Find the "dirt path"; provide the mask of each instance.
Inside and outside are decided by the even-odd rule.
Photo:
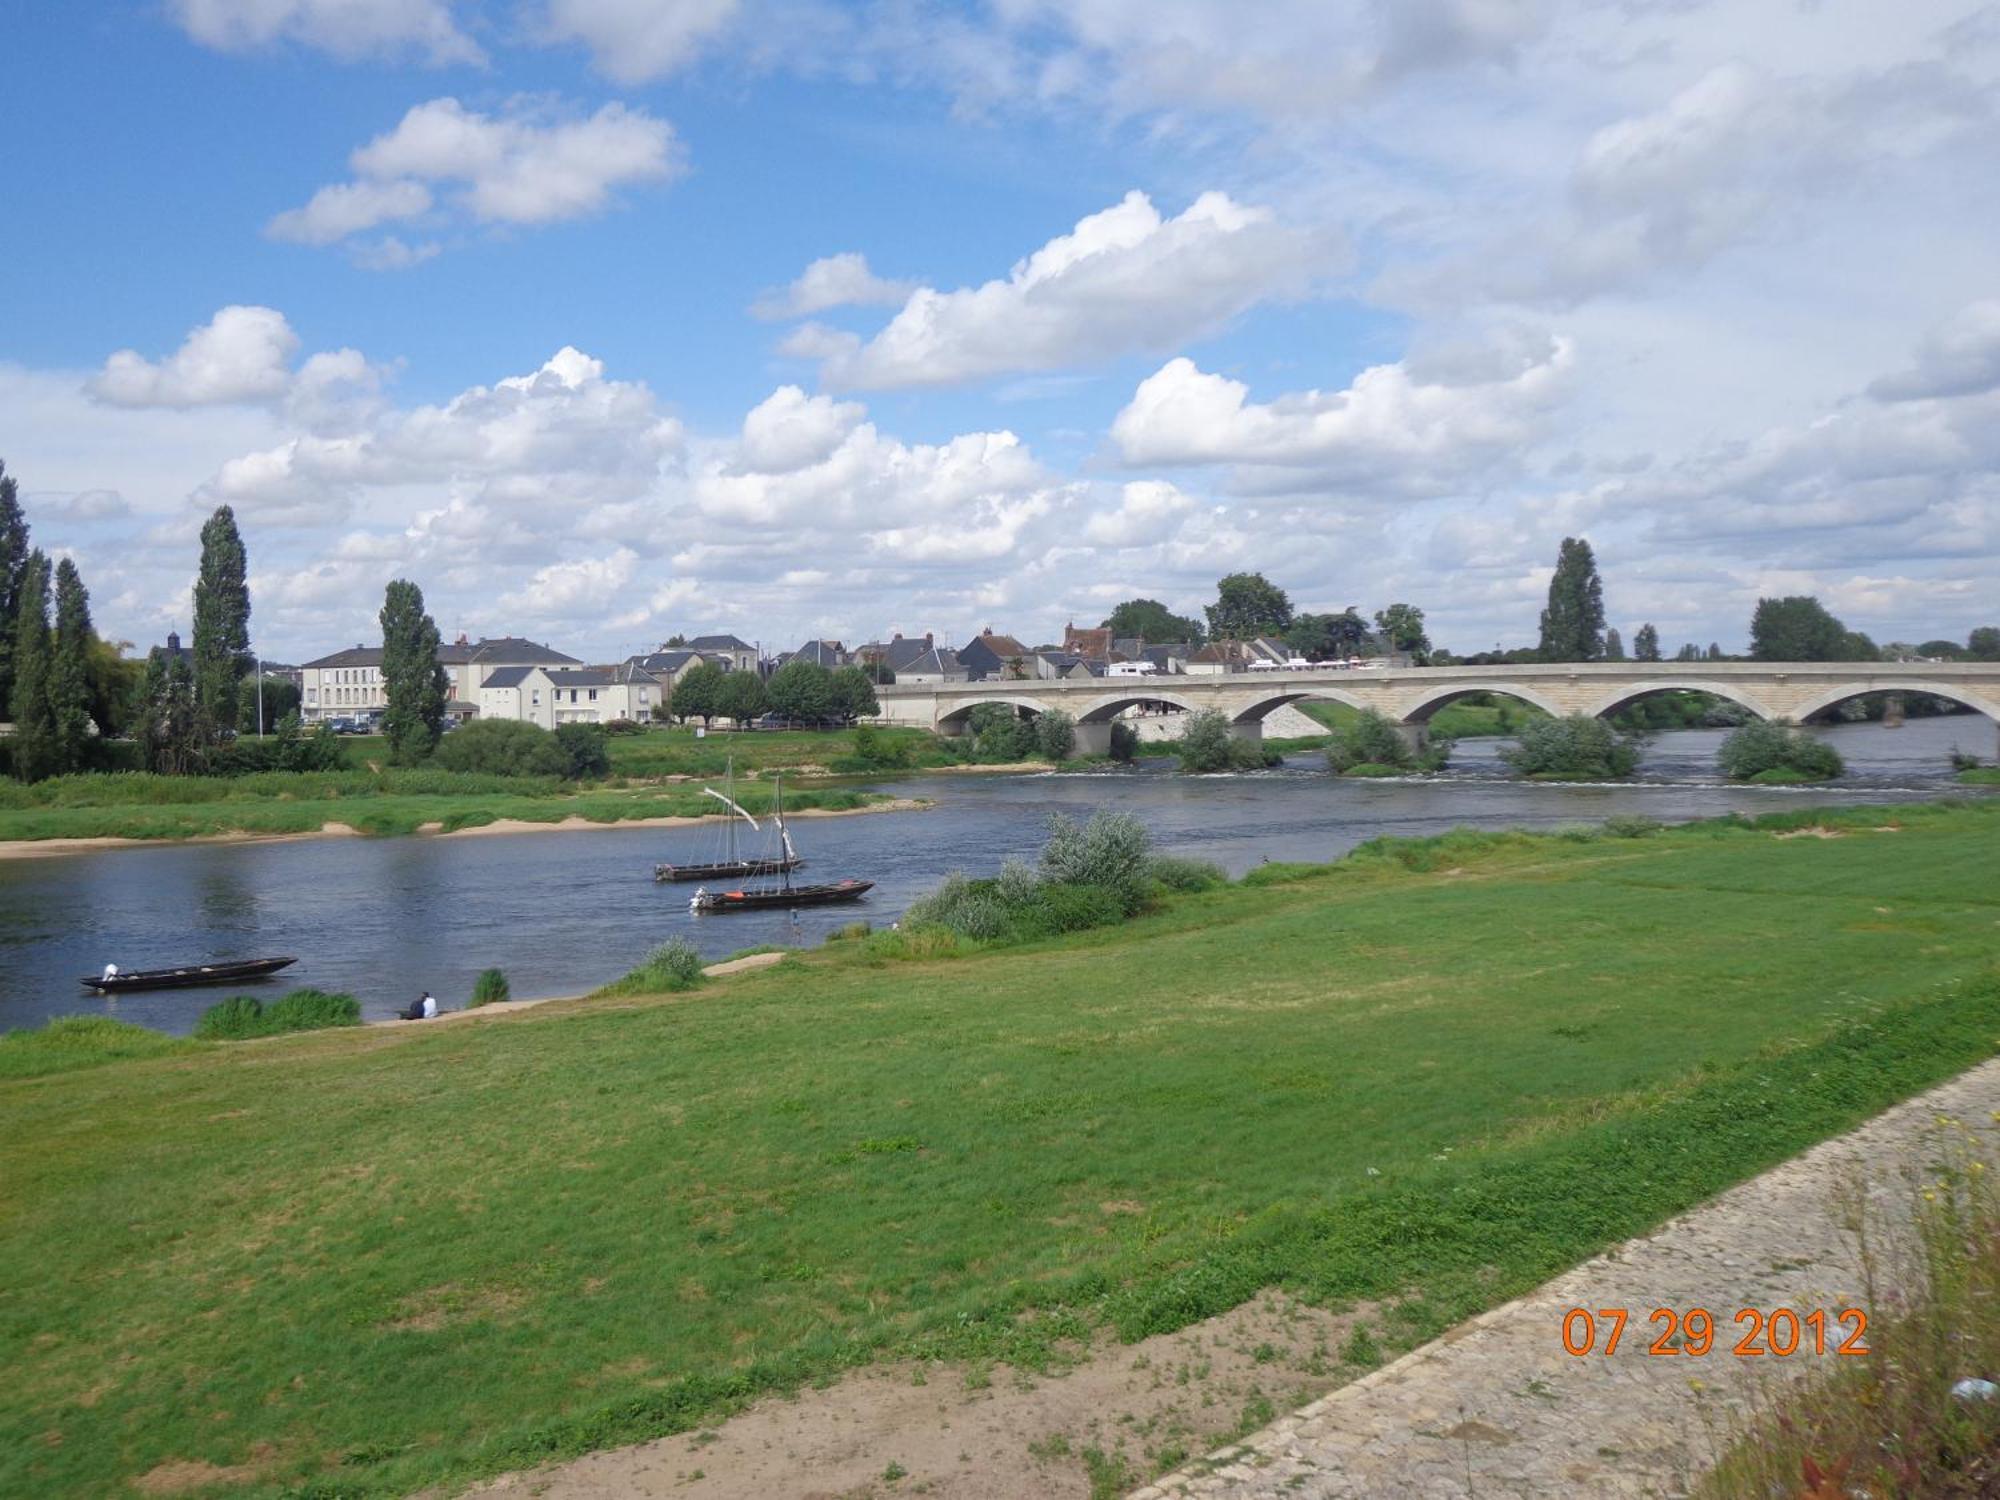
[[[1932,1155],[1940,1116],[1974,1127],[1983,1145],[2000,1148],[2000,1059],[1982,1066],[1574,1270],[1132,1494],[1132,1500],[1245,1500],[1679,1495],[1710,1460],[1730,1415],[1759,1384],[1809,1373],[1817,1358],[1734,1358],[1739,1307],[1840,1310],[1866,1301],[1840,1206],[1864,1190],[1878,1225],[1906,1223],[1912,1185]],[[767,1400],[715,1428],[505,1477],[471,1492],[488,1500],[585,1500],[672,1495],[714,1500],[843,1500],[917,1493],[966,1500],[1085,1496],[1129,1491],[1146,1473],[1325,1390],[1340,1378],[1339,1353],[1355,1322],[1269,1294],[1220,1318],[1131,1346],[1107,1346],[1066,1374],[1044,1377],[912,1365],[865,1372],[790,1400]],[[1708,1357],[1648,1355],[1655,1307],[1709,1308],[1721,1332]],[[1615,1356],[1570,1357],[1561,1344],[1563,1313],[1573,1307],[1630,1309],[1631,1318]]]
[[[1942,1118],[1972,1132],[1986,1152],[2000,1146],[2000,1059],[1893,1110],[1544,1285],[1230,1447],[1137,1493],[1132,1500],[1307,1497],[1311,1500],[1450,1497],[1675,1496],[1709,1465],[1734,1415],[1762,1388],[1807,1374],[1836,1356],[1738,1357],[1731,1352],[1746,1330],[1732,1321],[1740,1308],[1810,1310],[1867,1306],[1855,1244],[1841,1224],[1865,1191],[1872,1233],[1892,1235],[1908,1225],[1916,1185],[1937,1156]],[[1630,1321],[1615,1356],[1570,1357],[1560,1341],[1564,1314],[1573,1307],[1630,1309]],[[1660,1307],[1710,1310],[1719,1331],[1716,1351],[1703,1358],[1647,1352],[1661,1329],[1646,1318]]]

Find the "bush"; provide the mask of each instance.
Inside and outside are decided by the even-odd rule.
[[[1735,780],[1757,780],[1765,784],[1783,784],[1836,777],[1845,769],[1840,757],[1830,744],[1794,727],[1778,721],[1752,721],[1731,732],[1717,753],[1717,764],[1726,775]],[[1781,778],[1769,776],[1774,772],[1791,773]]]
[[[1420,752],[1414,750],[1394,722],[1375,709],[1366,709],[1335,731],[1325,753],[1329,768],[1339,774],[1376,776],[1442,769],[1449,759],[1452,742],[1444,737],[1432,741]]]
[[[619,995],[637,995],[687,991],[699,985],[702,980],[703,959],[692,943],[681,937],[676,937],[654,949],[638,968],[600,993]]]
[[[970,712],[969,721],[974,743],[974,758],[984,763],[1013,763],[1031,758],[1037,751],[1036,731],[1033,722],[1022,718],[1014,706],[1003,704],[981,704]]]
[[[489,968],[482,971],[476,978],[468,1005],[474,1007],[509,1001],[510,987],[504,972],[497,968]]]
[[[1565,779],[1594,780],[1616,779],[1630,775],[1639,762],[1639,744],[1632,738],[1621,736],[1605,721],[1580,714],[1559,718],[1536,718],[1521,723],[1516,744],[1502,752],[1502,759],[1523,775]]]
[[[1111,727],[1109,753],[1112,760],[1122,763],[1132,763],[1136,758],[1140,741],[1136,727],[1123,721],[1114,721]]]
[[[1964,752],[1954,746],[1949,753],[1950,768],[1956,772],[1962,772],[1980,769],[1982,762],[1978,756]]]
[[[567,778],[573,780],[596,779],[610,774],[610,760],[607,731],[600,724],[570,723],[557,726],[553,735],[565,757]]]
[[[903,924],[914,931],[941,930],[978,942],[1017,942],[1116,923],[1142,909],[1161,884],[1181,889],[1202,888],[1197,882],[1221,878],[1219,871],[1195,861],[1151,859],[1147,830],[1127,813],[1101,812],[1082,825],[1059,813],[1049,818],[1049,839],[1038,869],[1010,860],[993,879],[973,880],[960,873],[951,873],[935,891],[910,906]]]
[[[936,890],[912,903],[905,913],[904,924],[913,928],[937,927],[980,942],[1002,937],[1009,928],[1008,914],[996,895],[993,881],[973,881],[959,871],[948,874]]]
[[[326,772],[345,768],[344,752],[339,740],[325,724],[318,725],[311,733],[303,733],[297,715],[290,715],[278,725],[275,733],[267,738],[241,737],[215,756],[212,763],[216,775],[235,776],[274,772]]]
[[[1236,738],[1231,731],[1231,721],[1220,711],[1211,709],[1190,713],[1176,746],[1182,772],[1194,773],[1261,769],[1278,762],[1280,758],[1258,744]]]
[[[1146,862],[1145,873],[1151,882],[1170,891],[1183,893],[1209,890],[1228,883],[1228,876],[1220,866],[1208,861],[1184,857],[1156,855]]]
[[[206,1009],[197,1021],[193,1035],[203,1040],[240,1040],[303,1031],[360,1025],[360,1005],[348,994],[330,994],[310,987],[289,992],[267,1007],[256,996],[233,996]]]
[[[875,726],[863,724],[854,729],[853,754],[835,763],[835,770],[853,769],[859,770],[908,768],[913,762],[912,742],[908,739],[885,734]]]
[[[1633,839],[1647,837],[1663,831],[1665,826],[1661,821],[1646,816],[1633,814],[1619,814],[1606,819],[1601,826],[1601,831],[1606,838]]]
[[[1074,752],[1076,738],[1074,717],[1060,710],[1049,710],[1040,715],[1034,724],[1037,749],[1044,759],[1058,763],[1069,759]]]
[[[433,757],[434,763],[444,770],[512,777],[529,776],[568,777],[571,759],[554,734],[526,721],[484,719],[471,722],[443,738]]]
[[[645,726],[638,721],[624,718],[609,720],[602,726],[606,735],[617,736],[637,735],[645,732]]]
[[[1139,820],[1127,813],[1099,811],[1081,826],[1063,813],[1052,814],[1048,821],[1048,838],[1040,862],[1040,877],[1046,883],[1096,886],[1118,893],[1127,913],[1137,911],[1145,899],[1150,836]]]

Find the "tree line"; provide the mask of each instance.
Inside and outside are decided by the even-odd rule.
[[[791,720],[814,724],[830,721],[849,723],[881,711],[873,680],[865,669],[851,666],[834,669],[803,659],[793,659],[766,679],[752,671],[728,671],[707,661],[689,669],[672,688],[667,700],[655,712],[658,717],[682,721],[699,718],[706,728],[718,716],[743,725],[769,713]]]

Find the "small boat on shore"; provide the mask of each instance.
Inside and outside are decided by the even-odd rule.
[[[705,887],[697,889],[689,902],[691,912],[706,913],[766,909],[784,909],[849,902],[863,898],[875,882],[850,878],[832,882],[808,885],[793,885],[788,877],[790,869],[803,862],[797,855],[783,821],[781,776],[775,779],[773,821],[781,843],[782,856],[772,860],[781,879],[778,884],[710,891]]]
[[[267,977],[298,962],[296,958],[288,956],[157,970],[137,970],[83,978],[79,982],[85,987],[106,994],[145,990],[213,985]]]

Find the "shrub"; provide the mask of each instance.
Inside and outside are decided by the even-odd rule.
[[[853,756],[844,759],[853,763],[855,769],[865,770],[879,768],[888,769],[907,768],[913,761],[911,740],[885,734],[875,726],[863,724],[854,729]],[[835,769],[847,769],[846,765],[836,761]]]
[[[1620,735],[1605,721],[1580,714],[1559,718],[1535,718],[1521,723],[1516,744],[1502,751],[1502,759],[1523,775],[1553,778],[1595,780],[1624,778],[1637,767],[1640,747],[1634,739]]]
[[[1176,746],[1182,772],[1209,773],[1230,770],[1261,769],[1278,761],[1279,757],[1255,743],[1237,739],[1231,731],[1231,722],[1221,711],[1211,709],[1190,713]]]
[[[1130,763],[1136,759],[1139,743],[1139,735],[1135,726],[1122,721],[1114,721],[1111,727],[1109,753],[1112,760],[1122,763]]]
[[[256,996],[233,996],[206,1009],[197,1021],[193,1035],[203,1040],[239,1040],[303,1031],[360,1025],[360,1005],[348,994],[332,994],[308,987],[289,992],[267,1007]]]
[[[1717,763],[1724,773],[1735,780],[1759,780],[1767,784],[1826,779],[1840,775],[1845,768],[1838,753],[1824,741],[1790,725],[1775,721],[1751,721],[1734,730],[1724,741],[1717,754]],[[1768,773],[1780,771],[1793,773],[1783,778],[1769,778]]]
[[[1375,709],[1366,709],[1335,731],[1325,753],[1329,767],[1338,774],[1376,776],[1442,769],[1448,760],[1453,741],[1440,737],[1429,742],[1422,751],[1413,750],[1396,723]]]
[[[1014,706],[1003,704],[981,704],[970,712],[969,721],[974,741],[976,760],[989,763],[1009,763],[1030,758],[1038,751],[1035,724],[1022,718]]]
[[[1602,835],[1610,838],[1631,839],[1647,837],[1663,831],[1665,825],[1658,820],[1643,815],[1619,814],[1606,819],[1601,826]]]
[[[507,1001],[510,997],[510,986],[504,972],[497,968],[487,968],[476,977],[469,1002],[470,1008]]]
[[[1008,914],[995,894],[993,881],[973,881],[960,872],[951,872],[935,891],[911,904],[905,914],[905,925],[915,928],[937,927],[979,941],[990,941],[1004,936],[1009,928]]]
[[[1025,939],[1113,925],[1129,914],[1123,893],[1106,887],[1045,882],[1038,887],[1035,897],[1013,913],[1016,937]]]
[[[1074,752],[1076,738],[1074,717],[1060,710],[1049,710],[1040,715],[1034,724],[1037,748],[1042,758],[1059,763],[1070,758]]]
[[[649,994],[686,991],[697,986],[702,980],[703,960],[697,949],[686,938],[676,937],[654,949],[637,969],[607,988],[607,992],[617,994]]]
[[[1039,866],[1043,882],[1097,886],[1118,893],[1127,913],[1136,911],[1144,903],[1150,838],[1143,824],[1130,814],[1100,810],[1081,826],[1061,812],[1049,816],[1048,837]]]
[[[636,720],[625,718],[617,718],[606,722],[602,727],[607,735],[616,736],[636,735],[645,732],[645,726]]]
[[[1228,883],[1228,876],[1220,866],[1208,861],[1185,857],[1157,855],[1147,861],[1145,871],[1148,880],[1172,892],[1196,892],[1215,888]]]
[[[471,722],[443,738],[433,757],[434,763],[443,770],[513,777],[524,776],[567,777],[571,761],[554,734],[526,721],[484,719]]]
[[[610,774],[610,760],[607,733],[603,726],[583,723],[558,725],[553,734],[565,760],[567,778],[572,780],[595,779]]]
[[[1964,752],[1954,746],[1949,753],[1950,766],[1953,771],[1962,772],[1980,769],[1982,763],[1978,756]]]

